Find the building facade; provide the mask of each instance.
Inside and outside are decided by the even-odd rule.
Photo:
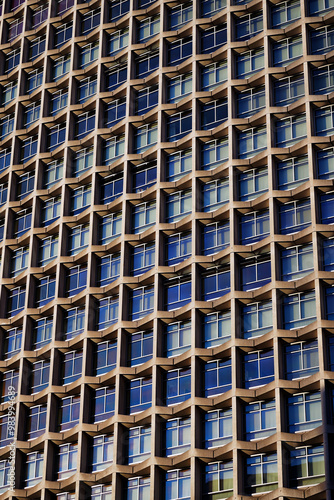
[[[334,0],[196,0],[183,2],[139,0],[49,0],[4,0],[1,4],[0,33],[0,498],[54,500],[206,500],[255,498],[289,500],[304,498],[330,500],[334,498]]]

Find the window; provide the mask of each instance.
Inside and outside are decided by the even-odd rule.
[[[258,112],[261,109],[265,107],[265,89],[261,87],[262,88],[253,88],[238,93],[237,98],[237,116],[240,118],[247,118]]]
[[[14,238],[18,238],[28,231],[31,227],[32,217],[32,210],[30,209],[25,209],[16,213],[16,216],[14,224]]]
[[[97,90],[97,77],[89,77],[83,79],[78,82],[78,103],[83,103],[96,94]]]
[[[77,465],[78,445],[76,442],[71,444],[66,444],[59,446],[58,461],[58,475],[57,473],[58,480],[62,480],[67,478],[76,473]]]
[[[63,360],[63,375],[62,379],[63,385],[69,384],[80,378],[82,374],[83,354],[82,349],[77,351],[73,351],[64,353]]]
[[[303,200],[293,201],[280,206],[279,208],[280,234],[293,234],[306,228],[311,224],[311,214],[310,199]]]
[[[75,307],[66,311],[65,316],[65,325],[64,334],[65,340],[69,340],[80,334],[84,332],[85,314],[85,309],[82,307]]]
[[[11,463],[8,458],[0,461],[0,493],[6,493],[8,490],[10,486],[10,478],[9,474],[11,469]]]
[[[159,67],[159,50],[153,49],[149,52],[146,52],[142,54],[135,56],[135,78],[145,78],[153,72]]]
[[[135,193],[141,192],[147,189],[155,184],[157,180],[157,160],[152,160],[154,161],[141,163],[137,165],[133,165],[132,172],[133,170],[132,183],[132,192],[137,192]]]
[[[31,394],[35,394],[47,388],[49,384],[50,374],[50,360],[42,360],[32,364],[31,383]]]
[[[45,317],[35,321],[33,333],[33,345],[32,347],[36,350],[51,342],[52,337],[53,321],[53,317]]]
[[[35,29],[45,21],[48,17],[48,5],[44,6],[41,6],[36,8],[32,10],[32,25],[33,29]]]
[[[15,67],[19,65],[20,61],[20,56],[21,52],[20,49],[15,49],[7,53],[6,57],[5,66],[6,73],[10,73]]]
[[[177,103],[187,95],[191,94],[192,90],[192,73],[185,73],[187,74],[182,74],[172,78],[167,79],[167,102],[172,103]]]
[[[120,275],[120,256],[119,252],[114,254],[110,254],[100,258],[98,266],[98,286],[106,286],[116,280]]]
[[[103,435],[101,436],[97,436],[93,438],[92,453],[92,461],[91,472],[97,472],[103,470],[110,466],[113,462],[114,442],[114,437],[111,435]]]
[[[125,144],[125,140],[124,136],[117,136],[111,138],[104,142],[103,147],[103,165],[107,165],[117,158],[118,158],[124,154]]]
[[[316,320],[316,310],[315,291],[311,292],[307,292],[289,295],[283,298],[283,311],[284,329],[290,330],[297,328],[301,328],[311,323]]]
[[[214,222],[216,223],[209,224],[203,227],[202,238],[202,249],[204,255],[211,255],[219,252],[229,246],[230,240],[230,227],[228,221],[227,223],[221,222],[222,223]]]
[[[2,403],[6,403],[10,400],[9,396],[13,394],[14,392],[16,396],[18,394],[19,376],[19,370],[17,369],[15,370],[11,370],[4,372],[3,371],[2,380]],[[10,393],[9,395],[9,388],[11,388]]]
[[[154,266],[155,260],[155,243],[144,243],[144,244],[133,247],[131,254],[131,274],[134,276],[138,276],[145,273]]]
[[[72,38],[73,26],[73,22],[68,22],[70,23],[63,24],[56,28],[54,36],[54,40],[55,48],[59,47],[66,43],[66,42]],[[73,0],[60,0],[63,2],[69,1],[73,2]]]
[[[288,398],[288,412],[289,432],[293,433],[306,431],[322,425],[321,397],[320,392],[314,392],[312,393],[303,393],[294,395]]]
[[[58,255],[58,249],[59,239],[58,235],[54,235],[40,240],[39,247],[39,266],[45,266]]]
[[[324,450],[323,444],[318,446],[311,446],[299,447],[290,451],[290,463],[289,465],[290,487],[308,487],[319,483],[325,481],[325,473]]]
[[[255,212],[244,215],[240,217],[240,243],[244,245],[252,244],[266,237],[269,233],[269,211],[265,211],[261,212]]]
[[[137,40],[139,44],[145,42],[160,32],[160,15],[149,17],[142,20],[138,22],[137,36]]]
[[[127,500],[135,500],[148,499],[150,496],[150,477],[138,477],[136,478],[127,480]]]
[[[287,0],[271,7],[271,28],[284,28],[296,20],[300,18],[301,12],[300,4],[299,0]]]
[[[210,17],[221,10],[225,8],[226,8],[226,0],[201,0],[201,16],[204,17]]]
[[[259,196],[268,191],[268,171],[267,167],[262,169],[253,169],[242,172],[238,175],[239,198],[240,201],[248,201],[254,199]]]
[[[269,383],[274,380],[274,354],[272,348],[271,350],[250,352],[249,354],[245,354],[243,358],[243,371],[244,387],[248,389],[262,386]]]
[[[204,397],[213,397],[228,391],[232,388],[232,383],[231,358],[224,360],[216,360],[205,363],[204,368]]]
[[[246,51],[240,54],[236,55],[236,77],[239,79],[248,78],[257,72],[261,71],[264,67],[264,48],[259,48],[261,49]]]
[[[230,269],[223,266],[212,268],[202,274],[202,300],[207,301],[217,299],[230,292]]]
[[[191,302],[191,278],[186,275],[183,277],[171,278],[166,282],[165,289],[165,308],[168,312],[177,309],[178,309]]]
[[[254,290],[261,287],[270,282],[271,278],[271,260],[266,256],[260,256],[262,257],[247,258],[240,262],[240,283],[242,291],[247,291]]]
[[[89,228],[88,224],[82,224],[73,228],[69,230],[69,248],[68,255],[75,255],[81,251],[88,246],[89,242]]]
[[[153,357],[153,331],[142,331],[129,334],[128,339],[128,366],[136,366],[144,363],[149,360]]]
[[[115,407],[115,387],[106,387],[100,388],[95,390],[94,407],[94,423],[97,423],[106,420],[114,415]]]
[[[289,77],[291,76],[274,81],[274,106],[286,106],[297,100],[304,95],[304,80],[303,76]]]
[[[97,27],[100,23],[101,14],[100,9],[96,9],[86,13],[81,16],[81,35],[86,35],[91,31]]]
[[[48,303],[55,298],[56,286],[56,274],[51,276],[46,276],[41,278],[37,281],[36,300],[36,307],[42,307]]]
[[[185,322],[180,322],[167,324],[165,328],[164,343],[165,347],[164,351],[166,357],[171,357],[179,355],[185,352],[191,348],[191,324],[190,320]]]
[[[295,144],[299,141],[307,136],[306,129],[306,115],[298,115],[276,121],[276,136],[275,147],[289,147]]]
[[[309,180],[309,173],[308,158],[305,156],[288,159],[277,163],[277,171],[278,189],[284,190],[293,189],[298,186]]]
[[[146,202],[136,205],[132,207],[132,233],[138,234],[146,230],[155,224],[156,212],[156,202],[155,201],[151,202]]]
[[[139,427],[130,428],[128,432],[128,465],[144,461],[151,456],[151,426],[141,426]]]
[[[117,340],[113,340],[111,341],[107,341],[101,342],[96,345],[95,356],[95,375],[97,376],[102,375],[110,371],[116,367],[117,355]]]
[[[28,439],[31,440],[36,438],[43,434],[46,430],[47,410],[47,404],[36,406],[31,407],[29,411],[28,424]]]
[[[152,378],[148,377],[145,378],[133,379],[129,381],[128,402],[129,414],[134,414],[145,410],[151,407],[152,401]]]
[[[178,113],[174,114],[167,117],[167,140],[170,142],[177,141],[192,131],[192,111],[186,111]]]
[[[11,277],[15,277],[25,270],[28,266],[29,262],[29,248],[27,247],[21,247],[17,249],[12,251],[11,266]]]
[[[120,196],[123,192],[123,173],[119,174],[113,174],[109,175],[103,179],[103,183],[101,187],[101,201],[106,205],[110,203]]]
[[[61,199],[59,198],[52,198],[45,201],[42,206],[42,218],[41,225],[45,227],[51,224],[57,220],[60,216],[61,210]]]
[[[55,115],[67,106],[68,102],[68,91],[65,89],[61,89],[51,94],[50,109],[50,113],[53,117]]]
[[[158,126],[156,122],[154,123],[148,124],[138,128],[135,128],[134,135],[134,153],[139,154],[143,153],[155,144],[157,143],[158,139]]]
[[[236,41],[242,41],[247,40],[251,38],[263,30],[263,17],[260,12],[253,13],[238,17],[235,22]]]
[[[98,323],[97,327],[99,331],[108,328],[112,325],[118,321],[119,307],[119,296],[111,296],[106,298],[99,301],[98,309],[97,314],[98,312]]]
[[[334,239],[330,238],[330,239],[323,240],[322,247],[323,245],[323,270],[326,271],[334,271]]]
[[[11,82],[6,85],[2,85],[1,95],[1,99],[2,105],[4,105],[5,106],[15,98],[17,94],[17,90],[18,86],[17,81],[13,82]]]
[[[91,205],[91,185],[84,185],[71,191],[70,202],[71,200],[71,215],[77,215],[83,211]]]
[[[185,452],[189,450],[191,446],[191,419],[186,417],[184,418],[179,418],[167,420],[165,426],[165,453],[166,457],[177,455]]]
[[[313,341],[301,342],[289,344],[285,348],[285,353],[286,375],[287,380],[295,380],[309,376],[319,371],[318,344],[317,340]]]
[[[325,343],[327,350],[327,355],[328,359],[327,362],[327,366],[328,370],[333,371],[334,371],[334,337],[332,336],[327,339],[327,346]]]
[[[323,179],[330,179],[334,178],[334,148],[326,148],[328,149],[323,149],[316,152],[316,159],[318,174],[318,178]]]
[[[38,150],[38,138],[39,137],[35,136],[34,137],[30,137],[22,141],[21,146],[21,161],[23,164],[27,162],[36,155],[36,154]],[[30,174],[30,176],[34,178],[34,174]],[[33,184],[30,190],[30,191],[30,193],[33,189]],[[25,176],[27,175],[26,173]]]
[[[223,446],[232,440],[232,408],[227,408],[229,409],[225,409],[210,411],[205,413],[204,422],[204,448],[209,449],[215,447],[219,447]]]
[[[201,106],[201,130],[209,130],[214,128],[218,126],[227,120],[228,114],[228,105],[226,99],[221,99],[223,100],[218,100],[210,102]]]
[[[21,18],[16,19],[8,24],[8,42],[10,42],[13,40],[21,34],[23,30],[23,26],[24,22],[23,17],[19,17]]]
[[[130,4],[129,0],[111,0],[110,5],[109,17],[111,22],[115,22],[115,21],[129,12],[129,4]]]
[[[166,196],[166,222],[171,223],[176,222],[180,220],[186,216],[191,213],[191,209],[192,199],[191,191],[180,191]]]
[[[7,115],[0,119],[0,140],[2,141],[7,136],[13,132],[14,128],[14,115]]]
[[[104,128],[111,128],[124,118],[126,114],[126,103],[125,98],[121,98],[110,102],[109,104],[105,106],[104,119]]]
[[[168,155],[166,161],[166,180],[170,182],[175,181],[179,179],[188,173],[192,171],[192,150],[183,150]]]
[[[187,23],[191,21],[193,17],[193,9],[192,2],[186,2],[169,9],[168,10],[168,28],[171,30],[177,30]]]
[[[227,24],[220,24],[222,25],[217,25],[200,31],[201,49],[201,53],[206,53],[211,52],[216,50],[224,44],[226,43],[227,39]]]
[[[66,126],[64,125],[57,125],[53,127],[52,126],[49,130],[48,137],[48,150],[51,151],[55,150],[56,148],[65,142],[66,134]]]
[[[44,454],[40,452],[33,452],[35,453],[30,453],[26,455],[26,466],[25,483],[25,487],[28,488],[34,486],[41,481],[43,474],[44,458]]]
[[[117,63],[106,69],[105,76],[105,81],[106,91],[111,91],[122,85],[127,79],[127,66]]]
[[[168,61],[167,66],[173,66],[181,64],[185,60],[192,55],[192,37],[187,37],[185,38],[180,38],[172,42],[168,43],[167,60]]]
[[[60,79],[66,74],[70,71],[71,59],[70,55],[66,55],[68,56],[63,56],[59,58],[54,60],[53,65],[53,77],[54,81],[56,81]]]
[[[99,245],[106,245],[121,235],[122,221],[122,212],[112,213],[104,217],[100,218],[99,231]]]
[[[334,7],[334,5],[333,0],[310,0],[308,7],[309,14],[312,16],[313,15],[323,15]]]
[[[331,93],[334,89],[334,65],[326,65],[319,68],[314,68],[312,71],[313,93],[316,94],[326,94]]]
[[[221,462],[210,463],[205,465],[204,490],[207,494],[209,499],[222,498],[232,496],[233,492],[233,461],[219,461]]]
[[[27,93],[29,94],[42,85],[43,81],[43,69],[37,69],[33,71],[27,74]]]
[[[22,328],[17,328],[17,327],[11,329],[7,331],[7,334],[5,338],[4,355],[5,353],[4,359],[6,360],[12,357],[16,354],[20,352],[21,348],[22,336]]]
[[[112,490],[112,485],[98,485],[96,486],[92,486],[91,489],[91,500],[111,500]]]
[[[267,135],[265,126],[258,128],[253,128],[238,132],[238,138],[237,136],[238,146],[238,158],[243,159],[251,158],[267,148]]]
[[[202,195],[203,199],[202,204],[202,211],[207,212],[215,211],[216,210],[225,204],[229,202],[229,179],[222,179],[211,182],[202,185]]]
[[[79,67],[83,69],[84,68],[85,68],[98,58],[99,52],[99,46],[98,42],[94,42],[83,46],[81,47],[79,55]]]
[[[0,149],[0,172],[4,171],[5,170],[10,166],[11,160],[11,154],[10,150],[6,149],[2,149],[1,151]]]
[[[247,441],[251,441],[265,438],[276,433],[276,405],[275,400],[267,401],[268,402],[263,401],[252,403],[245,406],[245,438]]]
[[[15,288],[14,288],[9,291],[8,303],[7,312],[7,317],[9,318],[14,316],[21,312],[24,309],[25,305],[26,288],[24,286],[20,286]]]
[[[326,25],[326,26],[310,31],[310,36],[311,54],[325,54],[330,51],[334,49],[334,27],[330,25]]]
[[[273,58],[273,66],[277,66],[282,67],[287,65],[302,56],[303,51],[302,44],[302,36],[293,37],[284,39],[273,44],[273,50],[272,54]]]
[[[166,237],[165,251],[166,259],[166,265],[170,266],[175,265],[179,263],[188,258],[191,254],[191,233],[187,232],[185,233],[180,233],[171,235]]]
[[[90,111],[85,113],[84,113],[77,116],[76,121],[76,132],[75,139],[80,139],[80,140],[94,130],[95,126],[95,111]]]
[[[201,148],[201,169],[208,170],[215,168],[220,164],[228,160],[229,155],[228,152],[228,139],[218,139],[220,140],[209,141],[211,142],[202,143]]]
[[[153,312],[154,308],[154,286],[144,286],[133,290],[130,295],[130,317],[132,321],[140,319],[145,316]]]
[[[277,468],[277,453],[272,453],[270,454],[265,454],[253,455],[247,458],[246,459],[246,471],[245,484],[247,493],[252,494],[262,493],[271,491],[277,488],[278,475]]]
[[[289,281],[299,279],[305,276],[314,270],[313,255],[313,249],[312,244],[303,246],[291,247],[281,251],[281,279],[284,281]]]
[[[79,423],[80,411],[80,396],[72,396],[61,399],[59,415],[59,431],[62,432],[66,430],[70,429]]]
[[[331,192],[320,196],[320,203],[321,223],[324,224],[333,224],[334,222],[333,211],[333,204],[334,200],[333,193]]]
[[[201,91],[208,91],[213,90],[220,85],[227,81],[228,77],[228,68],[227,61],[214,62],[215,63],[204,66],[201,69]]]
[[[8,183],[4,184],[0,184],[0,206],[4,205],[5,204],[7,200],[8,190]]]
[[[136,92],[136,96],[135,105],[136,114],[141,115],[147,113],[150,109],[154,107],[158,104],[159,91],[157,85],[153,85],[153,86],[145,88]]]
[[[191,368],[186,368],[184,369],[180,369],[168,371],[165,376],[165,405],[168,406],[174,405],[183,402],[191,397]]]
[[[272,330],[272,305],[271,300],[267,302],[259,302],[243,306],[241,313],[241,331],[243,338],[251,338],[260,336],[265,334]]]
[[[166,471],[165,482],[165,500],[190,500],[191,486],[191,469],[177,469],[177,470]]]
[[[59,180],[63,178],[63,169],[64,165],[62,159],[58,160],[55,160],[46,164],[45,166],[44,177],[44,184],[46,188],[48,188],[52,186],[58,182]]]

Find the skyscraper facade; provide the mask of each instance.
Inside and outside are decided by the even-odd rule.
[[[0,498],[48,500],[219,500],[225,498],[301,499],[334,500],[334,0],[196,0],[183,2],[156,0],[49,0],[4,0],[1,4],[0,37]]]

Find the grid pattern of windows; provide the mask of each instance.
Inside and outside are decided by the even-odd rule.
[[[316,497],[324,477],[322,462],[333,463],[331,436],[325,426],[333,424],[333,284],[334,256],[333,231],[334,127],[333,0],[199,0],[176,2],[157,0],[52,0],[44,5],[23,0],[0,1],[0,324],[0,496],[9,485],[8,446],[11,437],[8,405],[12,388],[16,391],[17,497],[52,498],[71,500],[82,497],[97,500],[160,498],[172,500],[234,498],[263,494],[276,489],[293,499],[303,491],[304,497]],[[74,475],[65,491],[60,481]]]

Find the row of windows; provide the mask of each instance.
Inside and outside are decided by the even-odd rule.
[[[325,480],[324,447],[321,443],[316,445],[299,447],[294,449],[286,450],[286,468],[289,472],[287,484],[294,488],[318,484]],[[278,487],[278,463],[277,454],[272,452],[247,456],[246,454],[240,455],[240,462],[243,466],[244,476],[243,484],[240,493],[254,494],[268,492]],[[201,467],[203,478],[203,498],[214,498],[214,494],[223,494],[225,499],[226,494],[233,494],[233,461],[218,461]],[[161,470],[157,471],[157,477],[160,481],[160,489],[165,500],[185,499],[190,500],[191,488],[191,469],[175,469],[166,472]],[[74,443],[59,446],[54,452],[55,460],[58,466],[53,478],[60,480],[70,477],[75,473],[79,458],[78,443]],[[44,452],[33,452],[25,456],[24,469],[24,485],[28,488],[34,486],[43,479]],[[150,476],[131,478],[122,481],[123,492],[128,500],[137,499],[149,500],[150,496]],[[103,468],[107,467],[112,461],[113,442],[109,440],[112,436],[100,436],[93,445],[93,458],[98,466],[102,459]],[[111,499],[111,486],[107,485],[91,486],[91,499]],[[7,460],[0,462],[2,492],[9,483],[9,468]],[[68,499],[73,497],[63,493],[56,496],[57,500]]]
[[[62,354],[58,351],[54,351],[55,359],[63,364],[62,372],[50,373],[50,359],[25,364],[26,380],[22,383],[21,393],[36,394],[53,385],[69,385],[83,376],[83,351],[79,349]],[[281,345],[280,352],[282,362],[280,378],[288,380],[299,380],[319,372],[318,340],[313,340]],[[238,365],[237,386],[248,389],[261,387],[275,380],[274,365],[274,349],[248,352],[237,350],[236,359]],[[196,375],[198,379],[196,390],[196,397],[215,397],[232,389],[232,358],[224,358],[204,362],[198,358],[196,362]],[[191,397],[191,368],[179,368],[168,372],[158,370],[156,376],[162,380],[156,400],[157,405],[171,406],[187,400]],[[118,413],[129,414],[138,413],[152,406],[152,377],[130,380],[122,379],[120,383],[124,390],[118,406]],[[117,341],[107,341],[98,344],[92,353],[94,366],[90,366],[88,376],[98,376],[111,371],[116,367]],[[125,344],[128,351],[128,365],[135,366],[152,358],[152,332],[147,331],[132,335]],[[190,346],[185,339],[187,331],[182,329],[178,338],[175,332],[168,331],[164,340],[168,347],[174,342],[168,354],[173,356],[188,351]],[[9,388],[11,386],[18,390],[19,378],[19,371],[15,369],[4,372],[2,376],[2,402],[6,402],[10,399]],[[333,371],[334,363],[333,355],[334,351],[333,337],[326,339],[326,364],[325,369]],[[115,409],[115,391],[112,397],[113,404],[112,411],[109,416],[113,416]]]

